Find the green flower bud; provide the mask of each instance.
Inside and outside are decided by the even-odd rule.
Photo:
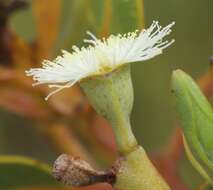
[[[118,144],[119,152],[123,153],[131,151],[137,144],[136,140],[131,130],[129,118],[132,110],[133,102],[133,90],[130,71],[130,66],[124,66],[106,75],[88,78],[80,82],[80,84],[85,93],[89,99],[91,103],[97,112],[109,121],[112,126],[115,133],[116,139]]]
[[[184,141],[186,152],[190,161],[191,161],[193,165],[208,182],[213,185],[213,112],[211,107],[209,103],[197,85],[189,75],[180,70],[173,71],[172,82],[172,91],[175,97],[177,110],[183,129],[184,133]]]

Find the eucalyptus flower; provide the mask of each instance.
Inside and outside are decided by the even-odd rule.
[[[171,45],[175,40],[163,41],[163,38],[170,34],[172,30],[173,22],[165,27],[161,27],[155,20],[152,25],[147,29],[126,34],[111,35],[106,39],[97,39],[92,33],[87,32],[91,39],[83,40],[90,45],[80,49],[74,45],[73,52],[62,51],[63,55],[58,57],[53,61],[44,60],[42,68],[33,68],[26,72],[27,76],[32,76],[36,83],[33,85],[46,84],[51,88],[57,88],[46,97],[46,100],[52,95],[65,88],[68,88],[78,82],[94,109],[110,123],[114,133],[117,145],[118,153],[122,156],[116,169],[116,181],[114,185],[115,189],[132,190],[136,190],[140,189],[147,190],[153,189],[158,190],[170,190],[170,188],[158,173],[146,154],[143,148],[139,146],[131,128],[130,117],[134,101],[133,88],[129,63],[136,62],[145,61],[154,57],[162,53],[164,49]],[[129,184],[125,182],[130,181]]]
[[[87,33],[90,37],[90,39],[83,40],[90,45],[87,47],[78,48],[76,45],[72,47],[73,51],[72,54],[62,49],[62,56],[58,56],[54,61],[44,60],[42,64],[42,68],[33,68],[27,71],[26,72],[27,76],[32,76],[35,81],[34,85],[44,84],[48,84],[49,88],[57,88],[47,96],[46,100],[52,95],[65,88],[68,88],[72,86],[83,79],[88,78],[94,76],[99,76],[107,74],[112,72],[118,68],[126,64],[134,62],[145,61],[154,57],[162,53],[163,50],[172,44],[175,40],[167,41],[163,41],[164,37],[170,34],[171,28],[175,23],[173,22],[165,27],[160,26],[157,21],[153,21],[152,25],[147,29],[142,30],[141,32],[137,31],[125,34],[111,35],[106,39],[97,39],[92,33],[88,32]]]

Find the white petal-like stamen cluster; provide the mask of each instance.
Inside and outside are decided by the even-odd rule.
[[[26,72],[27,76],[33,76],[33,79],[37,82],[33,85],[44,84],[48,84],[51,89],[53,87],[57,89],[49,94],[46,99],[53,94],[65,88],[69,88],[77,82],[85,78],[96,75],[102,75],[111,72],[120,66],[128,63],[148,60],[162,53],[163,50],[172,44],[175,40],[167,41],[163,41],[163,38],[171,33],[171,28],[175,23],[173,22],[167,26],[163,28],[159,26],[158,22],[154,21],[152,25],[147,29],[140,32],[138,31],[122,35],[120,34],[116,36],[114,35],[109,36],[109,38],[100,40],[95,37],[94,35],[89,32],[86,33],[92,38],[84,41],[90,44],[89,47],[80,49],[73,45],[73,52],[62,51],[63,55],[58,57],[52,61],[45,60],[42,64],[42,68],[33,68],[27,71]]]

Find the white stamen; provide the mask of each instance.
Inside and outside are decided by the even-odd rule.
[[[138,30],[123,35],[119,34],[116,36],[111,34],[107,39],[103,38],[102,40],[96,38],[91,32],[87,32],[91,39],[86,39],[83,41],[90,44],[90,46],[86,48],[79,48],[76,46],[72,47],[73,51],[72,54],[62,49],[62,56],[58,56],[55,60],[52,61],[44,60],[42,64],[42,68],[33,68],[25,72],[27,76],[32,76],[36,83],[33,84],[33,86],[43,84],[48,84],[50,88],[57,88],[52,92],[45,98],[46,100],[52,95],[56,93],[65,88],[69,88],[82,79],[95,75],[102,75],[112,71],[117,68],[124,64],[133,62],[144,61],[152,58],[162,53],[162,51],[173,43],[174,43],[174,40],[168,41],[163,41],[163,38],[171,33],[171,29],[175,22],[173,22],[166,27],[162,28],[157,21],[153,21],[152,25],[147,29],[145,29],[140,32],[140,34]]]

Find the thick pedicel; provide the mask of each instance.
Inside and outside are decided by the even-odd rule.
[[[137,147],[134,151],[128,154],[125,158],[121,158],[119,164],[119,168],[117,172],[117,178],[116,182],[114,186],[116,189],[123,190],[170,190],[169,186],[167,185],[158,173],[149,159],[142,147]]]

